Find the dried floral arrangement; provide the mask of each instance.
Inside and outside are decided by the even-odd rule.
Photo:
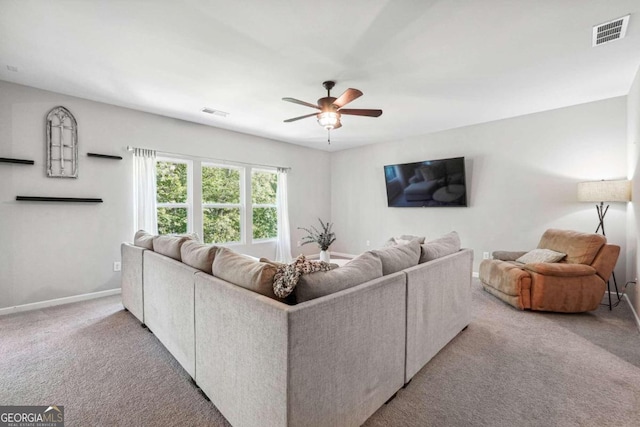
[[[336,240],[335,233],[331,231],[333,224],[328,222],[324,223],[319,217],[318,220],[320,222],[322,231],[320,231],[315,227],[311,225],[310,228],[300,227],[297,228],[305,231],[309,234],[302,238],[302,242],[301,245],[303,245],[311,243],[315,243],[319,246],[321,250],[325,251],[329,249],[330,245]]]

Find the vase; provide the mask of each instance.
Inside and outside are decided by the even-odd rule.
[[[320,261],[323,261],[329,263],[330,261],[330,254],[328,250],[321,250],[319,256]]]

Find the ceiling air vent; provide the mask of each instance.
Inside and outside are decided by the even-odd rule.
[[[603,23],[593,27],[592,46],[594,47],[623,38],[625,36],[629,20],[630,15],[629,15],[604,23]]]
[[[228,113],[223,111],[217,110],[210,108],[206,107],[201,110],[204,113],[215,115],[215,116],[226,117],[230,114]]]

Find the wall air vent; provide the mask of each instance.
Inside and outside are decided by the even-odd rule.
[[[214,109],[206,107],[201,110],[203,113],[215,115],[215,116],[226,117],[230,114],[229,113]]]
[[[593,47],[597,46],[623,38],[625,36],[630,16],[628,15],[608,22],[597,25],[593,27],[592,42]]]

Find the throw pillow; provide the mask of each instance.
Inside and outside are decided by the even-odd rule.
[[[401,244],[405,244],[413,240],[417,240],[419,244],[423,244],[426,238],[423,235],[423,237],[411,235],[401,235],[401,236],[389,238],[385,243],[383,247],[387,247],[394,246]]]
[[[524,264],[543,263],[554,263],[559,261],[566,257],[565,253],[558,252],[548,249],[535,249],[518,258],[516,261]]]
[[[212,264],[218,247],[211,245],[202,244],[195,240],[188,240],[183,243],[180,249],[182,263],[190,266],[210,274],[212,274]]]
[[[213,261],[212,274],[217,277],[241,287],[277,300],[273,290],[273,281],[277,268],[273,265],[268,263],[260,262],[226,248],[220,247],[217,251]]]
[[[153,235],[144,230],[140,230],[135,233],[134,240],[133,244],[136,246],[151,250],[153,250],[153,241],[156,236]]]
[[[374,253],[378,255],[382,263],[383,275],[387,275],[418,265],[421,254],[421,247],[418,240],[408,240],[406,244],[402,244],[372,251]]]
[[[270,264],[276,267],[277,268],[279,268],[287,265],[286,263],[282,263],[275,261],[270,260],[267,258],[261,257],[263,258],[259,258],[259,261],[262,262]]]
[[[161,235],[154,238],[153,243],[153,250],[158,253],[174,259],[181,262],[181,246],[188,240],[192,240],[192,238],[188,236],[181,236]]]
[[[421,246],[421,252],[420,263],[431,261],[457,252],[460,250],[461,246],[459,235],[456,231],[453,231],[439,238],[426,243]]]
[[[297,285],[295,291],[297,302],[300,303],[347,289],[377,278],[382,277],[382,263],[378,255],[371,252],[366,252],[341,267],[330,271],[323,271],[310,274],[304,274],[300,277]]]

